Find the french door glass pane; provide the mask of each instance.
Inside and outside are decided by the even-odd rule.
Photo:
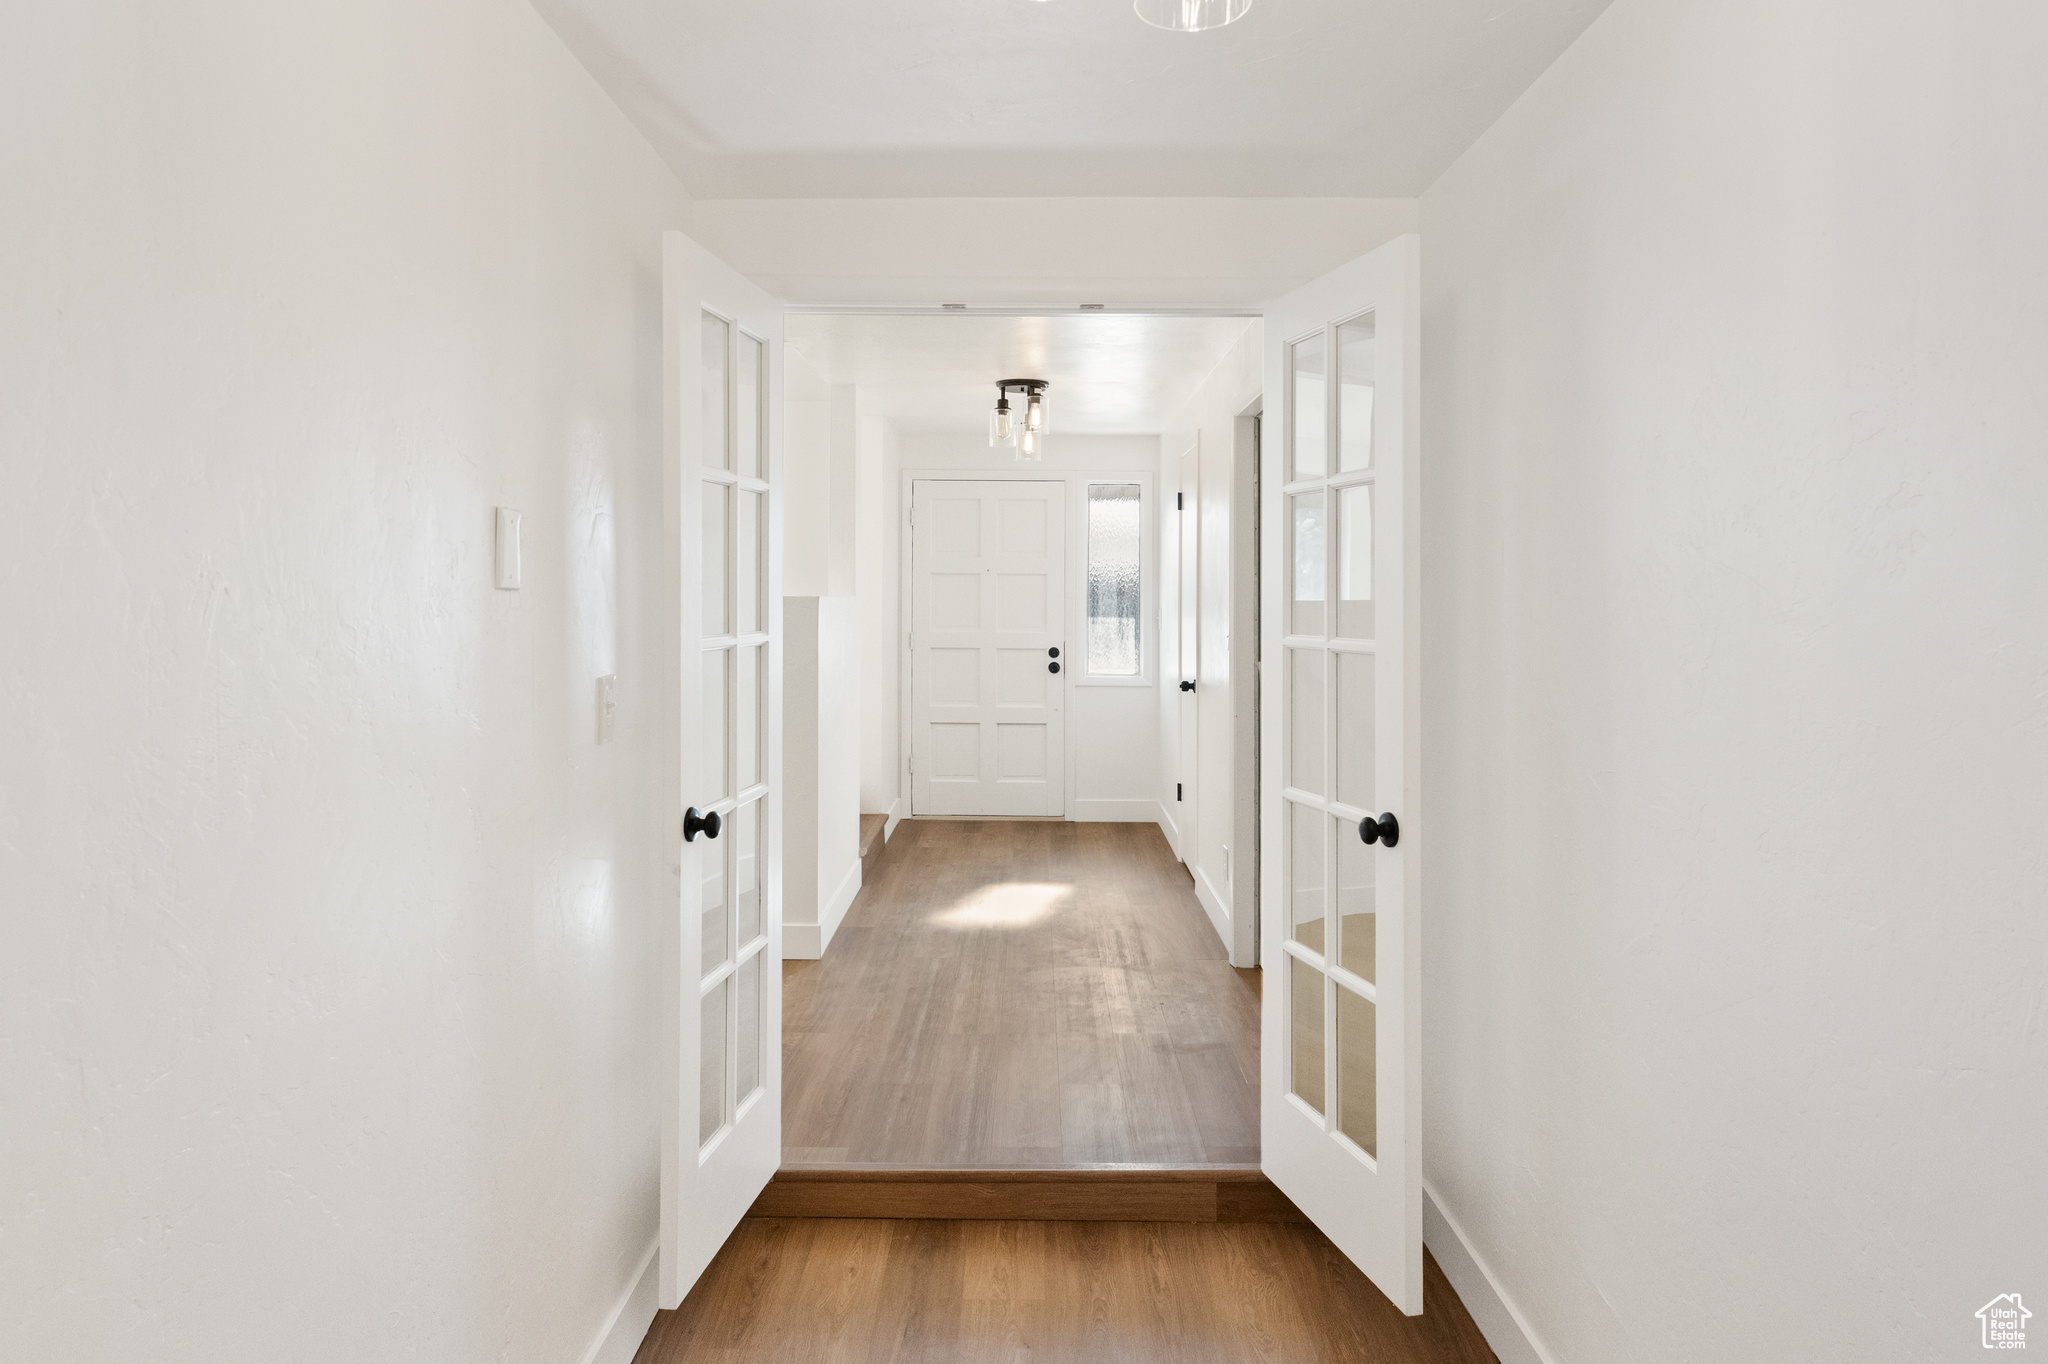
[[[1289,955],[1290,1046],[1290,1090],[1320,1114],[1324,1109],[1324,979],[1321,973],[1300,959]]]
[[[738,794],[763,781],[764,719],[762,664],[764,646],[740,646],[734,650],[736,663],[733,728],[734,763],[736,768],[734,794]]]
[[[761,975],[763,955],[758,952],[741,963],[736,972],[736,1097],[742,1102],[760,1086],[762,1074],[761,1041]]]
[[[703,896],[701,910],[702,931],[700,957],[702,974],[707,976],[726,963],[732,947],[728,924],[726,861],[722,840],[707,840],[701,833],[696,843],[705,847],[700,859]]]
[[[1372,428],[1374,385],[1374,316],[1370,314],[1337,325],[1339,393],[1339,473],[1370,468],[1372,461]]]
[[[711,1139],[725,1123],[726,1115],[724,1106],[727,1050],[727,1008],[732,978],[728,976],[703,996],[701,1007],[700,1059],[700,1146]]]
[[[1290,424],[1292,452],[1290,481],[1323,476],[1327,471],[1327,401],[1325,339],[1321,332],[1288,346],[1292,398],[1292,420]]]
[[[1293,649],[1287,651],[1289,698],[1287,718],[1289,732],[1289,761],[1288,786],[1317,796],[1326,795],[1325,774],[1326,762],[1324,649]]]
[[[1334,651],[1336,682],[1335,730],[1336,800],[1364,811],[1377,811],[1375,785],[1376,654]]]
[[[1361,841],[1356,824],[1340,820],[1336,832],[1338,852],[1337,860],[1340,966],[1369,982],[1376,982],[1375,847]]]
[[[1289,532],[1291,599],[1288,633],[1299,635],[1322,635],[1324,631],[1324,612],[1326,572],[1325,492],[1318,491],[1289,497]]]
[[[1139,484],[1104,484],[1089,486],[1087,536],[1088,672],[1100,676],[1135,676],[1139,671],[1141,534]]]
[[[762,394],[764,386],[763,366],[764,348],[759,340],[741,331],[735,378],[735,416],[738,463],[737,472],[746,477],[761,477]]]
[[[701,459],[704,466],[720,469],[728,468],[729,402],[727,371],[730,325],[723,320],[707,313],[702,317],[702,344],[700,365],[701,421]]]
[[[763,552],[765,545],[765,496],[755,491],[738,491],[737,545],[734,560],[737,572],[735,591],[737,614],[735,634],[747,634],[765,631]]]
[[[702,653],[703,747],[703,765],[700,777],[708,798],[702,803],[707,807],[731,794],[727,760],[728,725],[727,706],[727,660],[729,649],[713,649]]]
[[[728,560],[727,515],[730,490],[726,484],[707,482],[702,483],[702,521],[701,552],[703,579],[702,606],[702,630],[705,637],[718,637],[728,633]]]
[[[732,828],[736,866],[736,948],[743,949],[763,932],[762,908],[764,888],[765,858],[764,833],[762,816],[763,802],[758,798],[741,806],[733,813]]]
[[[1326,904],[1324,881],[1324,857],[1329,819],[1324,813],[1311,807],[1288,802],[1286,808],[1289,820],[1289,880],[1291,899],[1289,920],[1292,939],[1319,953],[1324,952]]]
[[[1337,987],[1337,1128],[1369,1154],[1377,1157],[1376,1128],[1376,1006],[1372,1001],[1345,988],[1340,982]]]
[[[1345,487],[1339,492],[1338,603],[1334,634],[1345,638],[1373,639],[1375,627],[1373,593],[1373,485],[1367,484]]]

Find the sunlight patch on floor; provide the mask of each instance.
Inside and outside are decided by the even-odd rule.
[[[1073,894],[1072,884],[1048,883],[1002,883],[981,888],[973,894],[929,918],[928,922],[946,927],[967,930],[1029,927],[1045,919]]]

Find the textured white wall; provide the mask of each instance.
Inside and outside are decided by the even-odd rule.
[[[571,1361],[581,1358],[656,1234],[656,931],[673,832],[652,826],[660,536],[660,230],[686,222],[688,205],[666,169],[526,5],[515,0],[212,0],[173,7],[113,1],[11,10],[0,70],[0,652],[0,1356],[13,1360]],[[491,590],[492,506],[525,511],[525,589]],[[620,675],[617,739],[594,745],[594,678]]]
[[[694,206],[691,233],[708,248],[782,298],[804,303],[1015,303],[1070,308],[1082,302],[1158,307],[1256,307],[1415,227],[1416,200],[1405,198],[950,198],[937,199],[700,199]]]
[[[2048,268],[2039,226],[2048,212],[2048,16],[2029,3],[1620,0],[1423,199],[1425,315],[1426,1156],[1430,1180],[1558,1360],[1956,1359],[1979,1352],[1975,1310],[1997,1293],[2048,1291],[2048,1055],[2041,998],[2048,962]]]

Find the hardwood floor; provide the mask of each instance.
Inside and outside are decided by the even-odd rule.
[[[677,1311],[660,1313],[635,1358],[638,1364],[969,1364],[979,1361],[1157,1364],[1487,1364],[1495,1358],[1432,1259],[1426,1262],[1425,1314],[1406,1318],[1312,1226],[1304,1224],[802,1219],[746,1219]]]
[[[1020,1168],[1104,1163],[1255,1164],[1258,1159],[1259,973],[1235,970],[1157,826],[1025,821],[905,820],[821,960],[785,962],[784,1164]]]

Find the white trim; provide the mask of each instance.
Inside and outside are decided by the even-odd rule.
[[[1557,1356],[1542,1346],[1527,1321],[1475,1250],[1432,1186],[1424,1180],[1424,1242],[1502,1364],[1558,1364]]]
[[[1177,822],[1169,812],[1173,803],[1161,799],[1157,804],[1157,817],[1160,828],[1177,860],[1179,856],[1179,836]]]
[[[894,835],[904,816],[903,799],[899,798],[891,802],[887,811],[883,812],[885,819],[882,838],[885,845]]]
[[[644,1254],[635,1273],[579,1364],[631,1364],[653,1323],[657,1309],[656,1261],[659,1244],[658,1238]]]
[[[784,944],[783,958],[787,960],[815,960],[822,956],[862,885],[862,863],[857,857],[851,864],[830,899],[820,906],[818,924],[785,923],[783,932]]]
[[[1197,897],[1227,951],[1232,947],[1232,927],[1230,913],[1224,902],[1223,896],[1216,888],[1206,870],[1197,865],[1191,865],[1190,869],[1192,873]]]
[[[1069,802],[1069,812],[1066,818],[1072,822],[1100,822],[1137,823],[1154,822],[1160,817],[1156,800],[1145,798],[1077,798]]]

